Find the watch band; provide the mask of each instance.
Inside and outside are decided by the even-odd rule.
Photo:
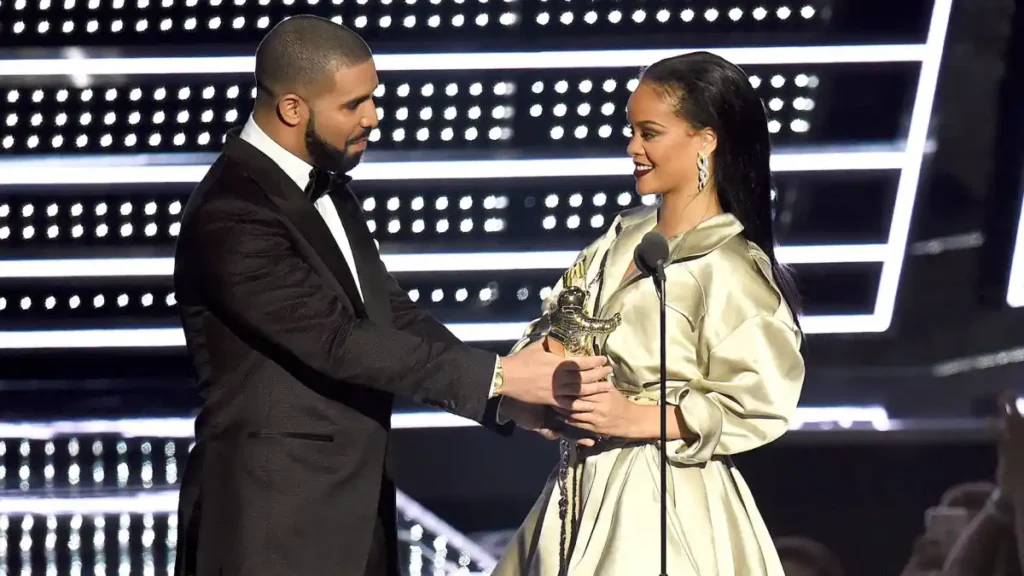
[[[492,387],[492,391],[493,397],[500,396],[505,381],[500,355],[496,360],[494,376]]]

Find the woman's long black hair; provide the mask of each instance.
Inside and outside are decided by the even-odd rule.
[[[770,166],[771,147],[765,107],[748,80],[748,76],[739,67],[716,55],[706,52],[695,52],[662,60],[643,70],[642,80],[651,84],[673,103],[679,116],[698,130],[709,128],[717,134],[717,146],[713,154],[713,179],[723,211],[733,214],[744,227],[743,235],[759,247],[769,258],[774,278],[786,303],[795,315],[800,311],[798,291],[792,274],[776,257],[772,213],[772,177]]]

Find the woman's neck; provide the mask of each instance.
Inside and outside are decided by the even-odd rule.
[[[656,228],[665,238],[673,238],[681,235],[691,230],[707,219],[723,213],[717,194],[711,187],[693,197],[680,192],[669,193],[662,195],[658,221]]]

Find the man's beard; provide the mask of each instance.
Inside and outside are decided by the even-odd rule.
[[[340,149],[324,140],[317,132],[315,116],[311,111],[310,119],[305,129],[305,141],[307,149],[315,167],[339,174],[345,174],[358,165],[361,159],[362,152],[351,153],[344,149]]]

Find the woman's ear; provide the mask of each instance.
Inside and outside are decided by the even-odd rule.
[[[717,135],[711,128],[705,128],[698,134],[701,141],[701,151],[710,156],[714,152],[717,147]]]

